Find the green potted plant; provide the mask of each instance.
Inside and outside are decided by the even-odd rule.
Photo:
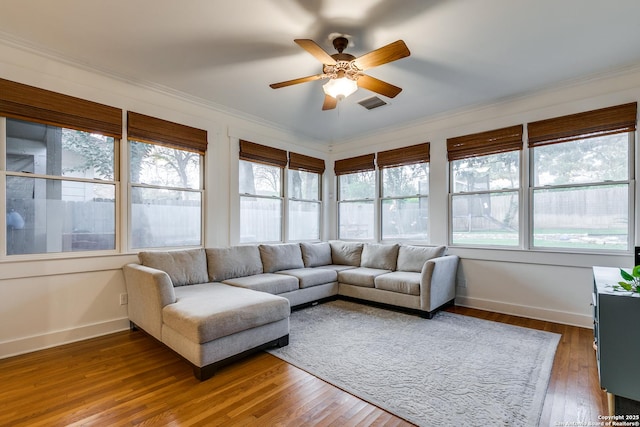
[[[613,285],[613,289],[616,291],[626,291],[634,293],[640,293],[640,265],[638,265],[633,268],[631,274],[620,268],[620,273],[624,281],[619,281],[617,285]]]

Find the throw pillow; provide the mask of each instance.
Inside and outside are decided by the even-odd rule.
[[[424,263],[430,259],[443,256],[445,251],[445,246],[407,246],[401,245],[398,250],[397,265],[397,271],[421,272]]]
[[[305,267],[317,267],[332,264],[331,247],[328,242],[314,243],[301,242],[300,245],[303,260]]]
[[[363,248],[363,244],[354,242],[330,241],[331,251],[331,255],[333,264],[341,265],[360,266],[361,256]]]
[[[260,255],[262,260],[263,268],[265,273],[272,273],[277,271],[300,268],[304,268],[300,246],[292,243],[290,244],[259,245]]]
[[[237,246],[225,248],[206,248],[209,279],[210,281],[219,282],[229,279],[248,276],[263,273],[263,268],[258,247],[253,245],[247,246]]]
[[[398,254],[399,245],[395,244],[374,244],[368,243],[363,246],[361,261],[361,266],[371,268],[389,270],[395,271]]]
[[[139,253],[139,258],[142,265],[164,271],[168,274],[171,279],[174,286],[180,286],[204,283],[208,282],[207,265],[204,248],[170,251],[144,251]]]

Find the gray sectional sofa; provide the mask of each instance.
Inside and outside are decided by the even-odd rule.
[[[429,318],[440,308],[453,302],[455,295],[455,282],[458,260],[456,255],[446,255],[444,246],[418,246],[331,241],[318,243],[270,244],[168,251],[148,251],[139,253],[140,264],[129,264],[123,267],[128,295],[128,315],[133,327],[139,327],[174,350],[192,364],[195,376],[201,380],[210,378],[218,367],[258,349],[288,345],[290,309],[338,297],[408,310]]]

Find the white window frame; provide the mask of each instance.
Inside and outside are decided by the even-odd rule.
[[[2,193],[0,208],[6,213],[6,194],[7,177],[13,176],[50,181],[71,182],[77,182],[91,184],[110,185],[114,186],[114,249],[45,252],[7,255],[7,248],[6,214],[2,216],[2,230],[0,236],[2,243],[0,250],[0,258],[4,259],[19,260],[45,259],[85,257],[89,255],[94,256],[117,253],[121,247],[119,214],[121,207],[119,164],[120,160],[120,139],[113,137],[113,180],[108,181],[103,179],[74,177],[70,176],[42,174],[8,171],[6,162],[7,148],[7,117],[0,115],[0,147],[1,151],[0,162]],[[62,129],[76,130],[74,128],[61,125],[50,125]],[[17,120],[33,123],[39,123],[26,118]]]
[[[128,179],[127,194],[128,217],[127,230],[127,243],[129,251],[138,251],[152,249],[163,249],[195,247],[204,247],[205,232],[204,228],[205,208],[206,203],[205,198],[204,179],[205,159],[203,155],[199,154],[199,170],[198,189],[191,188],[167,186],[154,184],[138,183],[133,183],[131,179],[131,142],[152,145],[156,145],[151,143],[137,140],[134,138],[127,139],[127,175]],[[132,235],[133,231],[132,210],[132,196],[135,188],[147,188],[151,189],[188,192],[200,194],[200,245],[167,246],[155,247],[133,247],[133,240]],[[190,151],[177,148],[172,147],[172,149],[184,151]]]
[[[242,208],[242,198],[254,198],[266,200],[279,200],[280,204],[280,227],[279,240],[267,241],[261,241],[251,242],[242,240],[242,222],[239,220],[238,239],[240,244],[259,243],[280,243],[284,242],[286,220],[285,216],[288,209],[286,205],[285,190],[285,186],[288,179],[285,179],[286,172],[286,168],[275,165],[267,165],[267,166],[281,169],[280,170],[280,196],[271,196],[246,193],[239,193],[238,215],[241,216]],[[238,166],[238,178],[239,180],[240,162],[244,162],[256,164],[262,164],[259,162],[253,162],[250,160],[239,159]]]
[[[336,206],[337,210],[337,237],[341,240],[366,241],[379,241],[380,226],[379,213],[379,197],[376,196],[379,194],[379,186],[378,169],[348,173],[336,176],[337,200]],[[348,203],[362,203],[364,202],[371,202],[373,209],[373,237],[365,239],[342,237],[340,233],[341,225],[341,220],[340,215],[341,209],[341,204]],[[366,173],[374,173],[373,182],[373,198],[351,199],[341,199],[341,177],[355,174]]]
[[[320,241],[323,233],[323,219],[322,184],[323,174],[315,172],[306,171],[286,168],[285,175],[284,186],[285,202],[283,218],[283,226],[286,242]],[[290,235],[290,219],[289,210],[291,202],[313,203],[318,205],[318,237],[313,239],[297,240],[291,240]],[[310,199],[290,197],[289,180],[289,174],[294,171],[296,172],[315,173],[318,177],[318,193],[316,199]]]
[[[418,241],[422,242],[430,240],[430,231],[429,194],[430,188],[427,189],[427,194],[420,194],[400,196],[385,196],[384,191],[384,176],[385,170],[389,169],[400,168],[412,165],[400,165],[402,166],[397,166],[381,168],[378,169],[379,172],[378,177],[379,182],[378,186],[380,191],[379,196],[379,214],[380,222],[379,229],[380,241],[384,242],[403,241],[401,242]],[[426,239],[397,238],[385,238],[384,234],[383,219],[383,213],[384,202],[388,200],[399,200],[414,199],[414,198],[418,199],[420,203],[425,203],[427,207],[427,220]],[[429,178],[430,170],[430,162],[419,162],[428,165],[427,176]],[[430,180],[428,178],[429,188],[430,186]]]
[[[448,161],[449,176],[448,215],[448,245],[454,247],[469,248],[508,249],[521,249],[523,245],[523,217],[522,213],[524,208],[523,203],[523,164],[524,150],[513,150],[506,153],[518,152],[518,171],[519,185],[517,188],[491,189],[490,187],[486,190],[466,191],[454,192],[455,187],[453,162],[460,160]],[[455,243],[453,239],[454,235],[454,226],[453,222],[454,218],[453,204],[455,196],[470,196],[500,194],[506,194],[509,193],[516,193],[518,198],[518,210],[517,214],[518,220],[518,229],[517,233],[518,241],[516,245],[499,245],[477,244]],[[505,153],[499,153],[495,154],[491,154],[475,157],[481,157],[497,155]]]
[[[528,151],[529,155],[529,171],[528,175],[530,184],[528,201],[529,209],[527,210],[528,218],[528,231],[527,236],[528,242],[527,249],[543,252],[550,251],[555,252],[578,253],[606,253],[610,254],[621,253],[629,253],[633,250],[635,238],[635,155],[635,132],[628,132],[628,166],[627,164],[628,175],[627,180],[619,181],[602,181],[585,183],[534,186],[535,160],[534,151],[537,147],[529,147]],[[592,187],[602,187],[617,184],[626,184],[628,197],[628,211],[627,246],[626,250],[620,250],[601,248],[596,249],[582,248],[576,248],[553,246],[534,246],[534,195],[535,191],[542,190],[564,189]],[[568,141],[560,144],[569,144],[577,141]]]

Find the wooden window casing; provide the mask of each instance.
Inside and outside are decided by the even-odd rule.
[[[376,155],[372,153],[373,154],[369,154],[335,161],[334,170],[336,176],[347,174],[375,170],[375,165],[374,160]]]
[[[244,140],[240,140],[240,149],[239,156],[240,160],[244,160],[261,163],[273,166],[277,166],[282,168],[286,167],[288,162],[287,151],[263,145],[258,144]]]
[[[16,119],[34,122],[88,132],[101,134],[118,139],[122,138],[122,113],[121,109],[74,97],[3,79],[0,79],[0,115]]]
[[[299,170],[321,174],[323,174],[325,170],[325,160],[292,152],[289,152],[289,169]]]
[[[430,162],[430,143],[426,143],[390,150],[379,152],[377,154],[377,163],[379,168],[395,167],[414,164],[417,163]]]
[[[517,125],[509,127],[478,133],[447,139],[447,153],[449,161],[459,160],[467,158],[501,153],[523,149],[523,125]]]
[[[535,147],[577,140],[591,137],[602,136],[635,131],[637,119],[637,103],[635,102],[559,117],[534,122],[527,124],[529,147]]]
[[[204,155],[207,148],[207,131],[133,112],[129,111],[127,115],[127,130],[128,138],[132,140],[165,146],[198,153]]]

